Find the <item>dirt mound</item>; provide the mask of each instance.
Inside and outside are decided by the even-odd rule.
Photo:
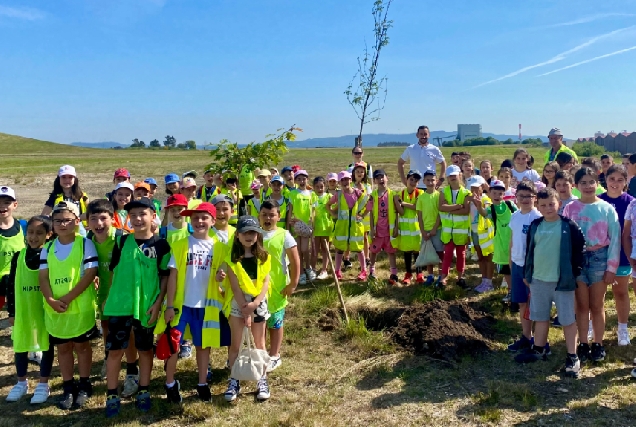
[[[393,331],[393,339],[399,344],[418,353],[445,360],[456,361],[465,355],[472,355],[486,352],[493,348],[491,340],[494,336],[494,328],[495,318],[485,313],[475,310],[465,302],[453,301],[435,301],[428,304],[407,308],[399,319],[397,325]]]

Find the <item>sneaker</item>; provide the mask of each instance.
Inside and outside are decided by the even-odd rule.
[[[139,392],[136,397],[136,401],[135,404],[138,410],[142,412],[147,412],[151,409],[152,405],[150,394],[148,391],[142,391],[144,392]]]
[[[139,387],[138,384],[139,375],[127,375],[124,382],[124,386],[121,394],[123,398],[128,398],[132,396],[137,392]]]
[[[358,276],[357,275],[357,280],[362,281],[366,281],[368,277],[368,275],[367,271],[363,270],[363,272],[362,270]]]
[[[62,396],[61,400],[58,403],[58,407],[61,409],[65,410],[69,410],[72,408],[74,400],[74,396],[72,392],[67,392],[65,391]]]
[[[457,280],[457,285],[462,288],[465,289],[469,286],[467,284],[465,280],[465,279],[462,278]]]
[[[432,285],[435,281],[435,279],[434,275],[428,275],[426,280],[424,284],[428,286],[428,285]]]
[[[316,279],[319,280],[326,280],[328,277],[328,272],[326,270],[322,270],[317,276]]]
[[[312,269],[310,268],[306,270],[307,277],[309,281],[313,281],[316,280],[317,277],[315,271]]]
[[[569,356],[566,356],[565,369],[565,375],[571,377],[575,378],[579,378],[580,375],[581,365],[580,359],[576,356],[573,358]]]
[[[502,282],[500,286],[500,288],[504,288],[507,289],[509,287],[507,282],[505,278],[505,276],[502,280]]]
[[[493,286],[491,285],[487,282],[483,281],[480,285],[473,289],[478,293],[483,293],[494,290]]]
[[[180,384],[178,380],[175,380],[175,384],[171,387],[166,386],[165,384],[164,386],[166,393],[166,398],[169,403],[174,403],[179,404],[182,402],[182,398],[179,392],[180,390]]]
[[[28,382],[18,382],[10,391],[6,399],[7,402],[16,402],[20,400],[24,396],[28,393]]]
[[[594,362],[603,362],[606,356],[606,353],[604,349],[604,346],[599,343],[593,343],[591,347],[591,360]]]
[[[624,329],[619,329],[618,332],[618,345],[621,346],[625,346],[630,345],[630,338],[628,330]]]
[[[341,280],[342,280],[342,272],[340,270],[336,270],[335,275],[336,279]]]
[[[424,275],[421,273],[417,273],[416,278],[416,282],[417,284],[421,284],[425,283]]]
[[[394,285],[398,284],[399,283],[399,279],[397,275],[393,274],[391,274],[389,280],[389,284]]]
[[[633,368],[631,372],[631,376],[635,378],[636,378],[636,368]]]
[[[441,274],[437,279],[435,283],[435,287],[440,288],[444,288],[446,285],[445,278],[442,278]]]
[[[198,385],[197,388],[197,393],[201,401],[206,402],[210,402],[212,398],[212,396],[210,390],[208,386],[202,386]]]
[[[306,285],[307,281],[307,277],[305,273],[301,273],[299,277],[298,285]]]
[[[502,302],[505,303],[510,303],[511,301],[511,294],[509,291],[503,299],[502,297]]]
[[[192,355],[192,348],[190,344],[188,343],[189,344],[182,344],[179,352],[178,357],[180,359],[190,358]]]
[[[213,374],[211,366],[209,364],[206,378],[206,382],[208,383],[211,383],[213,379]]]
[[[368,279],[371,280],[377,280],[377,277],[376,277],[374,272],[370,272],[368,276]]]
[[[282,365],[282,361],[280,356],[274,356],[270,357],[270,363],[268,367],[266,372],[268,373],[273,371]]]
[[[230,378],[228,382],[228,387],[224,394],[224,396],[227,402],[231,402],[235,401],[237,397],[240,392],[240,385],[239,381],[232,378]]]
[[[50,395],[50,389],[47,383],[39,383],[36,387],[33,395],[30,401],[31,404],[40,404],[45,403]]]
[[[105,359],[101,368],[100,375],[102,380],[105,380],[107,377],[107,362]]]
[[[270,397],[270,392],[268,383],[266,377],[263,377],[258,381],[257,386],[257,392],[256,399],[259,401],[264,401],[269,399]]]
[[[29,352],[28,355],[28,360],[34,363],[39,366],[40,366],[42,359],[42,352],[40,351],[36,351],[38,352]]]
[[[402,284],[409,285],[411,284],[412,274],[410,273],[406,273],[402,281]]]
[[[544,347],[545,354],[548,356],[552,354],[551,352],[550,345],[551,344],[547,343],[546,344]],[[533,343],[534,341],[534,336],[532,339]]]
[[[522,334],[521,338],[511,344],[507,347],[508,351],[512,352],[516,352],[527,349],[531,348],[532,344],[531,340],[530,340],[523,335]]]
[[[590,359],[590,349],[589,344],[585,343],[580,343],[577,347],[577,355],[581,363],[584,363]]]
[[[558,316],[559,315],[555,316],[552,322],[552,326],[555,327],[559,328],[562,327],[559,320]]]
[[[80,384],[78,392],[74,402],[74,407],[81,408],[85,406],[88,400],[92,395],[93,390],[92,389],[92,384],[88,383],[89,384]]]
[[[528,348],[515,356],[514,360],[519,363],[532,363],[540,360],[547,361],[547,356],[544,351],[539,351],[533,348]]]
[[[352,264],[350,260],[343,260],[343,270],[346,271],[352,268]]]
[[[115,395],[111,395],[107,397],[106,404],[106,418],[112,418],[119,415],[121,407],[121,402],[119,397]]]

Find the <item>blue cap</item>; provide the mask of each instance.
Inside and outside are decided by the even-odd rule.
[[[293,171],[292,167],[288,166],[286,166],[282,168],[281,173],[282,174],[288,171],[292,171],[293,173]]]
[[[285,183],[284,179],[279,175],[274,175],[270,181],[270,183],[277,182],[278,182],[284,185]]]
[[[144,179],[144,182],[150,185],[157,185],[157,183],[155,179],[151,177]]]
[[[180,177],[176,174],[174,173],[170,173],[164,177],[164,180],[166,185],[169,184],[179,182],[181,181]]]

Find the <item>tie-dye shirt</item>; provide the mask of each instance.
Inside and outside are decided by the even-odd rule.
[[[604,247],[608,247],[608,258],[606,271],[616,273],[620,261],[621,243],[621,228],[616,210],[608,203],[602,200],[599,200],[593,203],[585,204],[579,200],[575,200],[566,206],[563,212],[563,216],[571,219],[577,223],[583,232],[586,242],[586,247],[587,251],[595,251]]]

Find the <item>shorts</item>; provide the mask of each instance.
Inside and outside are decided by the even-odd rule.
[[[265,297],[257,307],[254,311],[253,319],[254,323],[261,323],[266,321],[270,316],[267,305],[267,298]],[[231,309],[230,316],[243,318],[244,317],[236,300],[233,298],[231,302]],[[248,294],[244,294],[245,302],[252,302],[255,298]]]
[[[509,265],[507,264],[497,264],[498,269],[498,273],[502,275],[511,275],[511,270]]]
[[[584,255],[584,259],[583,268],[580,275],[576,279],[577,282],[585,283],[588,287],[595,283],[603,281],[604,274],[607,269],[607,261],[608,247],[604,247],[594,251],[586,252]]]
[[[131,331],[134,331],[134,335],[135,345],[139,351],[148,351],[153,350],[154,338],[154,327],[149,328],[143,327],[140,321],[131,316],[111,316],[108,320],[108,333],[106,337],[105,350],[124,350],[128,348]]]
[[[618,277],[626,277],[632,274],[632,267],[630,266],[619,266],[617,270],[616,275]]]
[[[444,244],[442,243],[438,233],[434,234],[436,235],[431,236],[429,240],[433,243],[434,248],[436,252],[443,252],[444,250]]]
[[[182,306],[181,316],[180,314],[179,322],[175,328],[180,331],[183,337],[187,326],[189,326],[190,333],[192,337],[192,343],[197,347],[202,347],[202,331],[205,313],[205,307],[197,308],[193,308],[185,306]]]
[[[267,326],[270,330],[271,329],[277,330],[282,328],[284,324],[285,308],[283,308],[271,314],[271,315],[267,321]]]
[[[396,248],[392,248],[390,240],[392,239],[388,236],[384,237],[378,237],[376,236],[373,240],[370,248],[370,252],[374,254],[378,254],[383,250],[388,254],[392,254],[396,253]]]
[[[220,333],[220,347],[229,347],[231,344],[231,331],[228,320],[221,310],[219,313]]]
[[[528,286],[526,286],[523,280],[524,278],[524,267],[516,265],[516,263],[512,262],[511,267],[511,302],[516,303],[528,303],[528,296],[530,291]]]
[[[530,297],[530,319],[534,321],[550,321],[552,302],[555,303],[560,323],[564,326],[569,326],[575,322],[575,291],[556,291],[557,282],[546,282],[535,279],[533,279],[530,285],[531,296]]]
[[[65,344],[69,342],[78,343],[82,343],[87,342],[98,337],[100,333],[95,324],[93,327],[86,332],[76,337],[70,338],[63,338],[55,337],[49,334],[49,341],[50,345],[60,345]]]

